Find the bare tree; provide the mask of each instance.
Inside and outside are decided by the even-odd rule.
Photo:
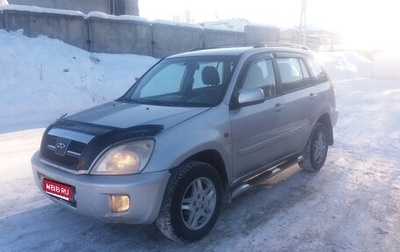
[[[195,18],[193,16],[190,10],[188,9],[186,9],[184,13],[182,15],[176,14],[172,17],[173,21],[178,22],[190,23],[194,23]]]

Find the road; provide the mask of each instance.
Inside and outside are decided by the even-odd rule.
[[[154,225],[132,225],[110,224],[76,215],[59,207],[40,194],[33,181],[29,158],[39,146],[43,127],[18,131],[8,130],[0,136],[0,168],[2,172],[0,179],[0,251],[187,251],[400,251],[400,146],[400,81],[359,80],[339,83],[336,87],[340,116],[335,132],[335,144],[330,148],[326,164],[319,173],[302,172],[295,166],[235,199],[233,203],[223,206],[219,220],[210,234],[198,243],[185,245],[170,241],[160,234]]]

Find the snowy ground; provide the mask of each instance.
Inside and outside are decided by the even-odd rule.
[[[39,145],[44,128],[55,118],[65,112],[71,112],[115,98],[125,90],[155,59],[144,56],[91,54],[42,37],[34,39],[25,38],[19,33],[8,34],[0,29],[0,169],[3,175],[0,179],[0,251],[154,251],[400,251],[400,168],[400,80],[375,79],[354,79],[368,74],[358,69],[377,68],[365,61],[357,59],[356,69],[349,61],[356,62],[351,55],[341,54],[341,65],[328,60],[327,69],[334,73],[334,79],[339,80],[344,76],[353,79],[336,83],[337,99],[340,116],[335,132],[335,145],[330,149],[326,165],[318,174],[303,173],[295,166],[236,199],[232,204],[224,206],[216,226],[208,236],[194,244],[184,245],[169,241],[152,225],[129,225],[109,224],[75,215],[55,205],[39,193],[33,181],[30,165],[30,158]]]

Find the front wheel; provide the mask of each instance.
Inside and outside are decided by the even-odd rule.
[[[209,233],[215,224],[219,214],[221,203],[221,193],[222,189],[220,177],[215,168],[207,163],[192,161],[183,164],[173,172],[167,186],[164,198],[156,224],[159,229],[164,235],[173,240],[185,243],[197,241]]]
[[[328,131],[325,125],[321,123],[317,123],[310,138],[306,147],[303,154],[303,160],[299,162],[300,168],[307,171],[319,171],[324,164],[327,156],[328,146]]]

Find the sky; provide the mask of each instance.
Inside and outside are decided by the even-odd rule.
[[[311,26],[321,28],[341,34],[347,44],[353,44],[362,47],[386,47],[400,44],[400,35],[397,31],[400,23],[400,0],[306,0],[306,23]],[[243,18],[253,23],[277,26],[281,28],[293,27],[300,24],[302,0],[249,0],[243,1],[221,0],[203,0],[199,1],[187,0],[171,0],[167,1],[153,0],[139,0],[139,6],[140,16],[153,20],[161,19],[168,20],[186,20],[188,16],[194,22],[200,22],[222,20],[236,18]]]

